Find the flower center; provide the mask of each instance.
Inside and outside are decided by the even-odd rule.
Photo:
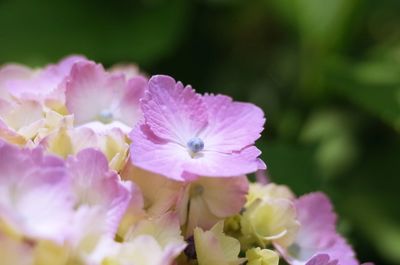
[[[191,152],[196,153],[202,151],[204,148],[204,144],[203,140],[198,137],[193,137],[187,142],[187,146]]]
[[[98,120],[104,123],[109,123],[113,121],[113,114],[110,110],[106,109],[103,109],[98,115]]]

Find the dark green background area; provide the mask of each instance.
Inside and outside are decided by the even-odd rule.
[[[268,174],[273,181],[289,185],[298,194],[319,190],[326,191],[331,197],[340,216],[339,229],[350,239],[362,261],[374,261],[377,265],[400,264],[400,70],[400,0],[200,0],[196,1],[182,0],[103,1],[97,0],[34,1],[0,0],[0,63],[17,62],[37,66],[56,61],[68,54],[78,53],[109,66],[117,62],[136,62],[145,72],[169,74],[203,92],[226,93],[238,100],[251,101],[262,107],[266,113],[267,121],[263,136],[258,143],[268,167]]]

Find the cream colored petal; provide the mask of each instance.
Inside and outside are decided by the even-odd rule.
[[[185,244],[182,236],[179,224],[179,219],[177,215],[171,212],[170,212],[158,217],[139,221],[137,224],[132,227],[125,237],[125,241],[133,241],[137,237],[141,235],[149,235],[156,239],[160,246],[164,248],[169,244]]]
[[[278,265],[279,263],[279,257],[278,253],[272,250],[268,249],[262,249],[258,247],[256,248],[252,248],[246,251],[247,265]]]
[[[296,219],[296,213],[292,202],[286,199],[277,199],[273,200],[257,200],[244,212],[241,220],[242,232],[246,238],[255,238],[262,247],[271,242],[277,243],[283,246],[289,246],[294,240],[299,227],[299,223]]]
[[[131,180],[139,187],[142,192],[144,199],[144,207],[150,216],[159,216],[170,210],[175,210],[178,201],[181,197],[181,192],[183,192],[184,186],[182,182],[174,181],[148,171],[143,170],[134,166],[129,161],[121,173],[122,178],[125,180]]]
[[[240,250],[240,246],[239,241],[231,237],[227,236],[223,233],[223,222],[218,222],[212,229],[208,231],[204,231],[200,228],[196,228],[194,231],[194,237],[196,249],[197,258],[199,265],[234,265],[243,263],[245,261],[243,259],[239,259],[238,257]]]
[[[295,199],[295,196],[291,190],[287,186],[283,185],[278,185],[274,183],[272,183],[265,185],[258,183],[251,183],[249,186],[249,192],[247,197],[247,201],[245,207],[247,207],[257,199],[262,199],[266,200],[271,199],[277,199],[279,198],[292,200]]]

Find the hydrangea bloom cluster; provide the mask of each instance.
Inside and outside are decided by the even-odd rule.
[[[288,187],[271,183],[249,183],[246,175],[252,173],[262,174],[266,167],[259,157],[261,153],[255,146],[265,123],[263,111],[253,104],[233,101],[229,96],[208,94],[203,95],[168,76],[159,75],[148,78],[131,65],[121,65],[105,70],[103,66],[80,56],[73,56],[41,69],[33,69],[20,65],[6,65],[0,68],[0,260],[3,265],[230,265],[238,264],[259,265],[278,265],[280,259],[291,265],[359,265],[351,246],[336,231],[336,215],[328,198],[323,193],[317,192],[297,198]]]

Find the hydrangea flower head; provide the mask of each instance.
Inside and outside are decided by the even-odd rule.
[[[36,69],[18,65],[7,65],[0,68],[0,261],[2,265],[58,264],[103,265],[277,265],[281,256],[291,265],[359,265],[351,248],[336,231],[336,217],[329,200],[323,193],[313,193],[296,199],[295,195],[288,187],[271,183],[266,176],[265,165],[259,158],[260,152],[254,145],[263,129],[265,118],[262,110],[251,103],[234,102],[229,96],[208,94],[203,95],[168,76],[157,75],[148,80],[135,65],[117,65],[110,69],[80,56],[70,56],[55,64]],[[256,172],[257,183],[249,183],[246,174]]]
[[[187,180],[194,176],[225,177],[239,176],[266,167],[259,158],[260,152],[253,144],[260,136],[265,120],[262,110],[252,104],[232,101],[229,97],[221,95],[199,95],[189,86],[184,87],[182,83],[176,82],[173,78],[161,75],[152,77],[149,81],[148,90],[141,102],[144,119],[130,134],[133,143],[131,147],[131,156],[133,164],[144,169],[163,175],[176,180]]]

